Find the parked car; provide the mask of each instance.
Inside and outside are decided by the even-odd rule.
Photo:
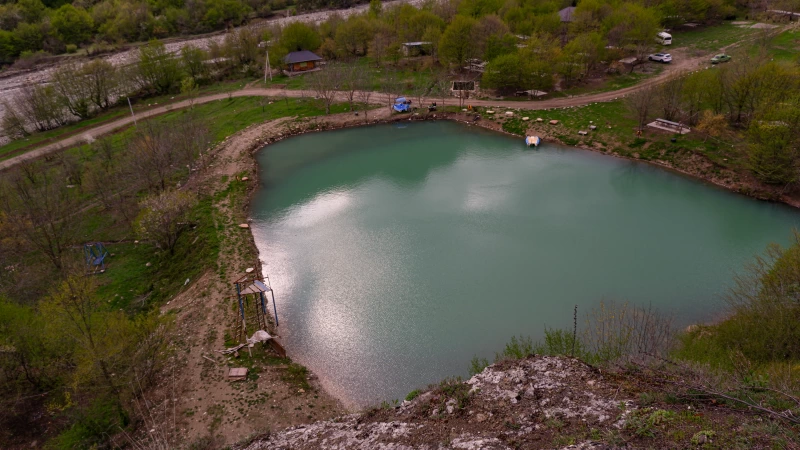
[[[669,34],[665,32],[660,32],[657,34],[656,41],[659,43],[663,45],[671,45],[672,43],[672,36]]]
[[[728,62],[731,58],[729,55],[725,54],[719,54],[714,56],[711,60],[711,64],[716,64],[724,62]]]
[[[664,63],[668,63],[672,61],[672,58],[670,54],[662,53],[655,53],[657,54],[653,54],[649,55],[648,59],[651,61],[656,61]]]

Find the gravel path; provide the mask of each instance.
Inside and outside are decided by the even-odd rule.
[[[678,62],[669,66],[659,75],[633,86],[614,91],[578,96],[545,100],[521,101],[471,100],[464,102],[474,106],[502,107],[535,110],[581,106],[593,103],[612,101],[634,92],[662,82],[674,73],[695,70],[702,67],[707,58],[699,57],[691,59],[682,59]],[[0,171],[24,161],[34,159],[54,151],[85,143],[133,123],[132,117],[126,117],[88,129],[81,133],[41,147],[18,156],[0,162]],[[315,92],[306,90],[290,90],[246,88],[229,94],[225,93],[216,94],[196,98],[193,104],[201,104],[226,99],[230,95],[234,97],[259,96],[278,97],[315,97]],[[136,114],[139,120],[190,106],[190,100],[185,100],[158,107]],[[386,93],[374,93],[371,98],[373,104],[386,104],[388,97]],[[422,105],[434,101],[440,102],[441,98],[422,99]],[[345,96],[342,92],[337,100],[346,101]],[[457,100],[450,98],[446,100],[451,104]]]

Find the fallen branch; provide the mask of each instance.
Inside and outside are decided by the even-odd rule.
[[[218,353],[228,355],[226,354],[231,354],[248,345],[247,343],[243,343],[245,344],[240,344],[237,346],[220,351],[221,350],[216,350],[214,351]]]

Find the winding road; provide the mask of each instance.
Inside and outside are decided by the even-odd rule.
[[[660,74],[633,86],[613,91],[562,98],[544,100],[518,101],[484,100],[470,99],[468,103],[474,106],[501,107],[532,110],[538,110],[581,106],[593,103],[612,101],[638,91],[663,82],[676,73],[693,71],[702,68],[708,57],[697,57],[689,59],[682,58],[670,65]],[[133,117],[126,117],[89,128],[79,133],[31,150],[25,153],[0,162],[0,170],[4,170],[25,161],[31,160],[59,150],[82,144],[134,123]],[[189,100],[183,100],[137,113],[136,119],[140,120],[191,106],[192,104],[202,104],[234,97],[264,96],[269,97],[316,97],[315,91],[300,90],[269,89],[248,87],[229,93],[221,93],[195,98],[193,102]],[[390,94],[374,92],[369,103],[386,105]],[[424,98],[422,104],[441,100],[441,98]],[[346,101],[345,92],[339,92],[336,99],[342,101]]]

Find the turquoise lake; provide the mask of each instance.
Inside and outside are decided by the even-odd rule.
[[[266,147],[256,156],[261,169],[261,186],[251,205],[254,236],[267,274],[276,292],[281,341],[295,360],[309,367],[332,393],[354,408],[402,398],[410,391],[451,376],[466,376],[472,356],[493,357],[514,334],[541,338],[544,327],[571,327],[573,306],[578,305],[580,327],[585,313],[605,299],[651,305],[675,315],[680,325],[717,318],[724,306],[722,296],[737,272],[770,242],[788,244],[792,229],[800,224],[798,211],[782,205],[756,201],[650,165],[551,144],[528,150],[520,139],[448,121],[374,126],[298,136]]]

